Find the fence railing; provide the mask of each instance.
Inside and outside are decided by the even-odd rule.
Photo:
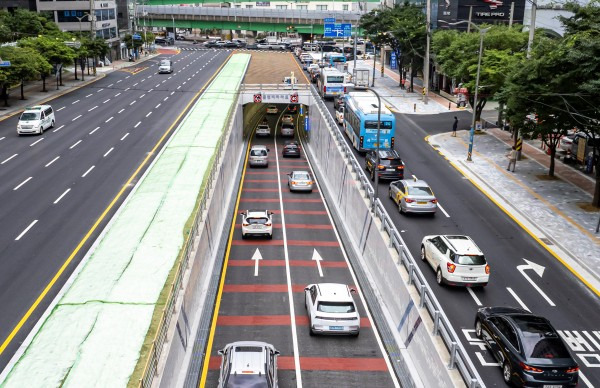
[[[159,322],[156,334],[152,342],[142,376],[139,380],[139,387],[144,388],[150,388],[157,372],[158,364],[166,339],[168,330],[174,313],[178,295],[183,286],[183,279],[187,269],[189,268],[190,261],[194,248],[194,241],[198,234],[198,228],[204,220],[203,215],[208,203],[212,189],[220,167],[225,141],[232,128],[233,122],[233,114],[238,105],[239,93],[231,106],[227,115],[226,122],[226,129],[222,134],[219,140],[215,151],[213,164],[207,178],[196,210],[194,214],[194,219],[181,252],[182,259],[177,266],[174,278],[164,307]]]
[[[420,297],[419,307],[425,307],[434,322],[433,335],[441,337],[450,354],[449,369],[457,368],[469,388],[483,387],[484,385],[478,373],[441,306],[424,277],[414,258],[406,246],[401,236],[379,198],[374,198],[374,190],[369,179],[360,165],[351,148],[346,141],[342,132],[315,88],[311,84],[311,90],[314,98],[321,109],[326,120],[330,131],[334,136],[343,153],[351,167],[352,171],[356,173],[360,186],[365,192],[365,196],[368,200],[374,216],[379,219],[382,225],[382,230],[386,232],[390,240],[389,244],[399,255],[401,263],[408,273],[408,284],[413,285]]]

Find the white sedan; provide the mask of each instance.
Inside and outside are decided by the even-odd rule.
[[[242,216],[242,238],[244,239],[250,236],[265,236],[269,239],[272,239],[272,218],[273,212],[266,210],[247,210],[239,214]]]

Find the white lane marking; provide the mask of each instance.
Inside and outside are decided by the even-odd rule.
[[[125,79],[131,78],[130,77],[130,76],[126,76]]]
[[[71,149],[72,149],[78,145],[78,144],[82,142],[82,140],[80,140],[78,141],[68,148]]]
[[[120,140],[123,141],[129,134],[129,132],[125,134]]]
[[[482,366],[500,366],[500,363],[494,362],[487,362],[484,358],[481,352],[475,352],[476,356],[480,362]]]
[[[114,84],[115,83],[111,83],[111,84],[107,86],[109,88],[113,86]]]
[[[41,141],[45,139],[43,137],[39,139],[31,144],[30,143],[30,147],[31,147],[35,145]]]
[[[87,176],[89,172],[91,172],[95,167],[96,166],[91,166],[81,177],[83,178]]]
[[[13,155],[1,162],[0,164],[4,164],[12,159],[17,156],[19,155],[17,154],[13,154]]]
[[[168,96],[164,98],[163,101],[165,101],[170,97]]]
[[[25,184],[30,180],[33,178],[31,177],[29,177],[26,179],[14,188],[13,187],[13,191],[16,191],[17,190]]]
[[[167,81],[165,80],[164,80],[160,83],[165,83]]]
[[[450,216],[446,211],[441,205],[438,200],[437,206],[444,214],[447,218],[450,218]]]
[[[181,87],[181,85],[176,88],[176,89],[180,89]]]
[[[169,76],[168,79],[171,79],[172,77],[173,76]]]
[[[176,92],[174,91],[173,91],[169,94],[172,95]]]
[[[97,106],[95,106],[91,108],[87,111],[90,112],[96,109],[97,108],[99,107]]]
[[[15,240],[16,241],[20,240],[38,221],[39,220],[34,220],[28,227],[19,234]]]
[[[161,105],[161,103],[160,103],[156,105],[155,108],[156,109],[160,107]]]
[[[140,121],[133,127],[136,128],[141,124],[141,121]]]
[[[581,371],[579,371],[578,374],[579,378],[581,378],[585,383],[588,387],[593,388],[594,388],[594,385],[585,377]]]
[[[140,82],[144,82],[145,80],[145,78],[144,78],[140,80]]]
[[[54,201],[53,204],[57,204],[71,189],[72,188],[69,188]]]
[[[1,136],[0,141],[6,138],[7,137],[2,137]]]
[[[106,103],[110,101],[110,99],[106,99],[108,100],[103,101],[103,103]]]
[[[129,105],[131,106],[132,105],[136,103],[136,100],[133,100]]]
[[[186,81],[185,81],[181,84],[184,85],[188,82]]]
[[[113,151],[114,147],[112,147],[102,156],[105,157],[111,153]]]
[[[107,123],[111,121],[114,117],[112,115],[110,118],[105,121],[105,123]]]
[[[155,89],[149,89],[148,92],[149,93],[153,91]]]
[[[186,80],[189,81],[191,80],[191,77],[190,77]]]
[[[284,253],[288,299],[290,314],[291,317],[296,317],[295,310],[293,299],[294,301],[292,287],[289,255],[287,241],[287,234],[285,222],[284,210],[281,184],[281,180],[278,178],[278,191],[280,207],[281,212],[280,213],[283,237]],[[296,384],[297,388],[302,388],[302,380],[300,364],[300,357],[296,324],[295,319],[291,319],[291,325],[293,350],[296,379]],[[278,152],[275,152],[276,158],[277,176],[281,177]],[[278,149],[277,142],[277,138],[275,135],[275,149]]]
[[[85,97],[88,98],[94,94],[90,94]]]
[[[121,92],[118,93],[113,96],[115,97],[119,97],[117,96],[121,95]]]
[[[64,127],[64,125],[61,125],[61,126],[53,130],[53,132],[57,132],[58,131]]]
[[[62,107],[56,110],[57,112],[62,110],[66,108],[64,107]]]
[[[160,82],[159,84],[155,85],[156,89],[157,88],[160,86]]]
[[[128,88],[124,89],[124,91],[126,91],[130,90],[129,86]]]
[[[123,112],[125,109],[122,109],[118,111],[119,114]]]
[[[101,127],[96,127],[95,129],[88,133],[91,135],[99,129]]]
[[[75,121],[79,118],[83,116],[81,115],[80,115],[76,116],[76,117],[71,120],[74,121]]]
[[[144,117],[149,117],[152,113],[152,111],[151,111]]]
[[[139,83],[140,82],[133,84],[134,87],[138,85]]]
[[[519,304],[522,308],[526,310],[531,312],[531,311],[524,303],[514,291],[510,287],[506,287],[506,288],[508,291]]]
[[[145,93],[143,94],[139,97],[140,99],[144,97],[146,94]]]
[[[75,104],[81,101],[79,100],[75,100],[77,101],[72,102],[72,104]]]
[[[482,306],[482,304],[478,298],[475,294],[473,290],[469,287],[465,287],[467,288],[467,290],[478,306]]]
[[[44,166],[46,167],[50,166],[52,164],[61,157],[59,156],[57,156]]]
[[[122,80],[118,80],[117,83],[123,82],[122,81]]]
[[[555,307],[554,303],[541,289],[525,272],[526,269],[533,269],[537,274],[540,278],[544,275],[543,274],[545,267],[535,263],[523,258],[523,259],[527,264],[517,266],[517,268],[526,279],[551,306]]]

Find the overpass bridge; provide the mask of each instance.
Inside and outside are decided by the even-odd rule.
[[[336,17],[336,23],[350,23],[354,25],[358,24],[361,14],[358,10],[346,11],[323,11],[279,9],[197,7],[184,7],[177,5],[143,5],[137,7],[136,14],[140,19],[139,24],[152,27],[213,29],[230,30],[263,31],[287,32],[286,28],[293,26],[298,33],[313,34],[324,34],[324,18]]]

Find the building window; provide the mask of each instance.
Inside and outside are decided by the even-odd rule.
[[[85,15],[86,11],[82,10],[65,10],[63,11],[57,11],[58,15],[57,19],[59,23],[62,22],[79,22],[79,17],[82,23],[87,21],[89,24],[89,19],[87,15]]]
[[[276,5],[276,9],[287,9],[287,5]]]
[[[328,7],[327,5],[316,5],[316,10],[325,11],[329,8]]]
[[[343,6],[343,11],[348,11],[349,9],[349,5],[345,4]]]
[[[306,5],[298,5],[295,7],[299,10],[307,10],[308,8],[308,6]]]
[[[95,10],[96,19],[97,21],[114,20],[115,18],[115,10],[113,9],[104,9],[100,10]]]

